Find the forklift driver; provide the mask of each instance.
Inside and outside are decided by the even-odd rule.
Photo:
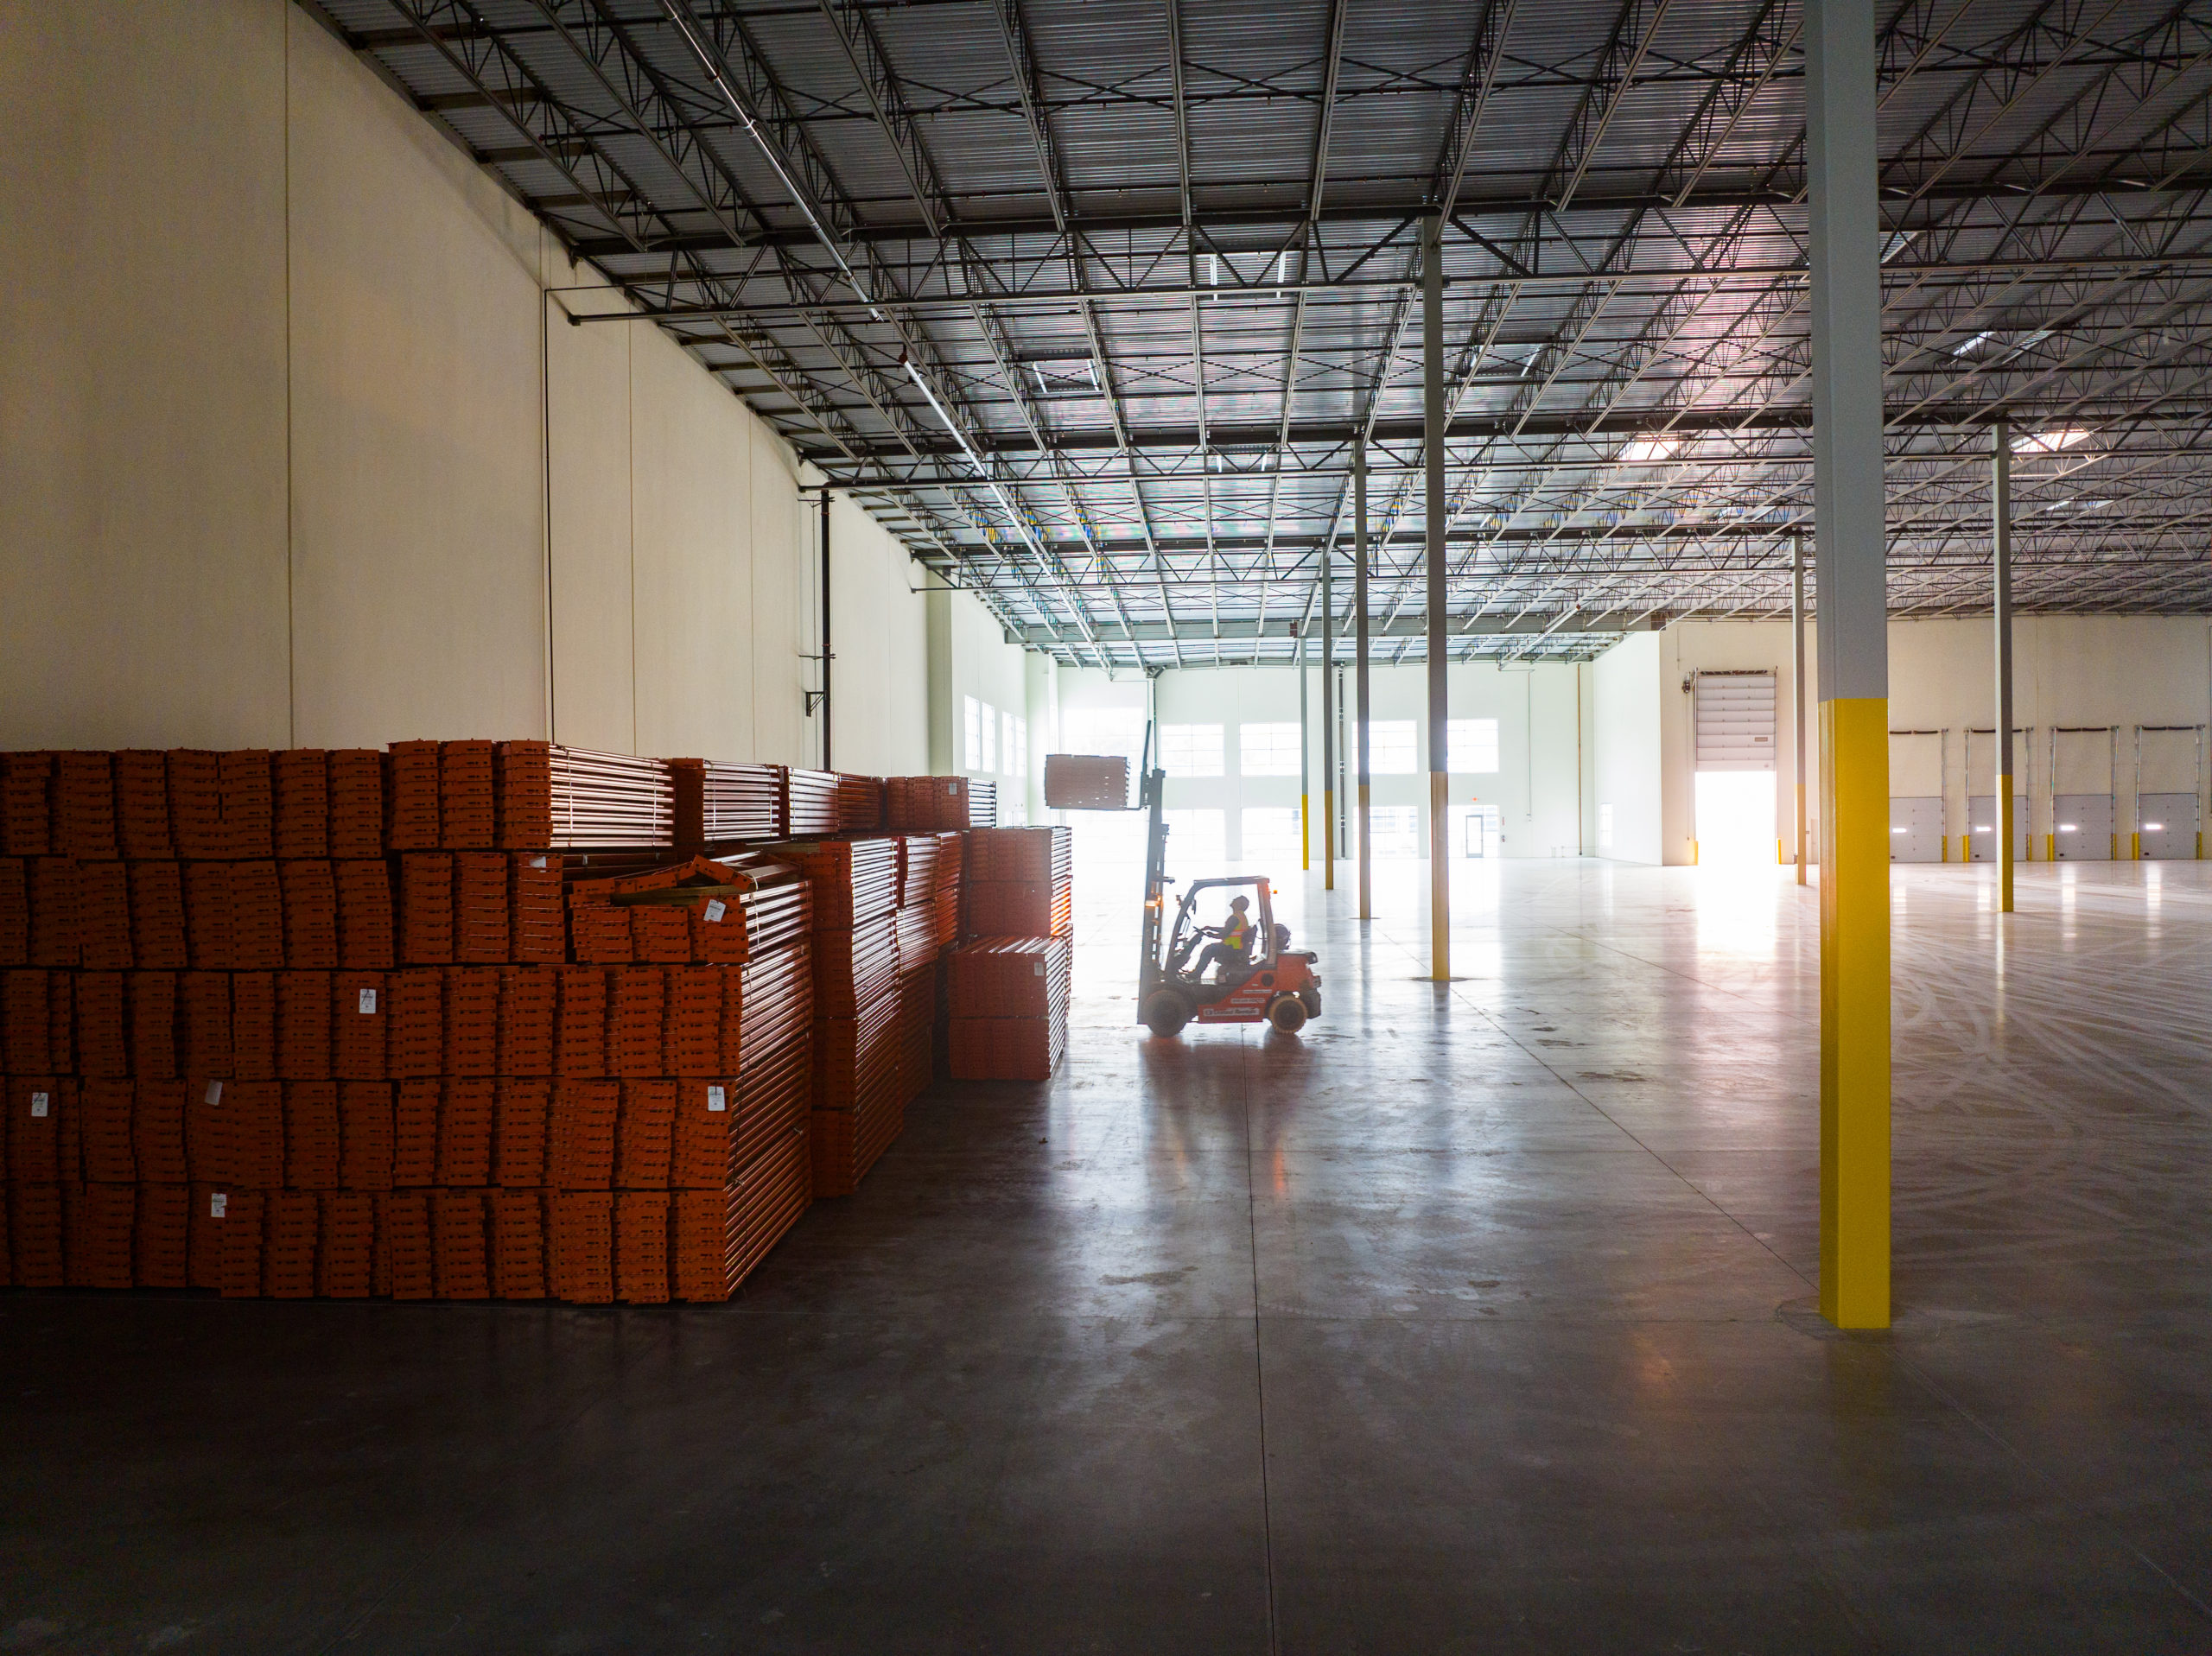
[[[1230,915],[1215,934],[1220,941],[1208,944],[1198,958],[1193,978],[1203,981],[1209,968],[1218,962],[1222,969],[1220,980],[1225,980],[1230,972],[1245,964],[1254,931],[1249,915],[1249,899],[1241,895],[1232,898]]]

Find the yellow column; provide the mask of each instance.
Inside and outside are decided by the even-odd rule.
[[[1890,980],[1887,699],[1833,699],[1821,704],[1821,1308],[1823,1317],[1841,1328],[1885,1328],[1890,1322]]]
[[[1880,333],[1880,226],[1877,194],[1875,24],[1872,0],[1809,0],[1805,11],[1809,297],[1821,758],[1821,1312],[1840,1329],[1881,1329],[1891,1322],[1891,1073],[1886,566]]]

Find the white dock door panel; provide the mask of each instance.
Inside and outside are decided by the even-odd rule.
[[[1993,861],[1996,860],[1996,799],[1994,794],[1975,794],[1968,799],[1969,857],[1972,861]],[[2014,859],[2016,865],[2027,860],[2028,830],[2028,795],[2017,793],[2014,798]]]
[[[2141,856],[2145,860],[2194,860],[2196,854],[2199,803],[2194,791],[2186,793],[2144,793],[2139,798]]]
[[[1775,769],[1776,686],[1773,671],[1700,672],[1694,682],[1696,725],[1696,769],[1702,771],[1771,771]]]
[[[1943,803],[1940,796],[1891,796],[1891,861],[1896,862],[1939,862],[1944,860]]]
[[[2098,794],[2060,794],[2055,801],[2054,845],[2057,860],[2110,860],[2114,857],[2113,828],[2115,818],[2113,796],[2108,793]]]

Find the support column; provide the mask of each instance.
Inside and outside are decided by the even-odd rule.
[[[1361,920],[1371,920],[1370,725],[1368,586],[1369,556],[1366,462],[1363,439],[1355,441],[1353,459],[1355,528],[1354,606],[1356,620],[1355,718],[1356,819],[1357,822],[1358,916]]]
[[[1322,720],[1324,890],[1333,891],[1335,883],[1336,843],[1336,790],[1337,739],[1333,676],[1332,549],[1325,543],[1319,549],[1321,559],[1321,716]]]
[[[1300,695],[1300,815],[1301,846],[1301,871],[1310,871],[1310,775],[1308,692],[1305,640],[1301,636],[1298,642],[1294,667],[1298,677]]]
[[[1891,1059],[1885,552],[1874,24],[1871,0],[1809,0],[1806,22],[1810,268],[1819,692],[1821,725],[1821,1312],[1840,1328],[1882,1329],[1891,1321]]]
[[[1792,536],[1793,719],[1795,802],[1795,860],[1796,884],[1807,885],[1807,779],[1804,546],[1802,530]]]
[[[2009,424],[2000,418],[1993,429],[1993,487],[1995,662],[1995,810],[2000,913],[2015,911],[2013,752],[2013,628],[2010,534],[2012,517]]]
[[[1433,215],[1423,219],[1424,417],[1426,490],[1425,530],[1431,902],[1432,976],[1438,981],[1450,980],[1450,923],[1447,809],[1448,665],[1446,635],[1447,569],[1443,370],[1441,219]]]

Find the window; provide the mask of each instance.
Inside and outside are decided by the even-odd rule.
[[[965,725],[965,771],[975,771],[982,769],[980,710],[977,700],[972,696],[964,697]]]
[[[1410,775],[1421,770],[1416,738],[1416,721],[1409,720],[1372,720],[1370,726],[1370,773],[1374,775]],[[1382,842],[1377,828],[1377,846]]]
[[[1371,806],[1370,812],[1373,841],[1373,856],[1379,860],[1418,859],[1419,853],[1417,806]]]
[[[1246,777],[1278,777],[1299,775],[1301,754],[1300,727],[1296,722],[1246,723],[1239,727],[1240,773]]]
[[[1447,723],[1447,770],[1453,774],[1491,774],[1499,771],[1499,724],[1496,719],[1452,719]]]
[[[1126,757],[1133,776],[1142,767],[1145,718],[1142,710],[1135,707],[1065,709],[1061,720],[1063,746],[1058,751],[1077,754]]]
[[[1241,860],[1248,865],[1260,865],[1261,871],[1276,876],[1287,876],[1300,857],[1299,813],[1294,807],[1247,807],[1240,812]]]
[[[1014,774],[1018,777],[1027,777],[1028,733],[1026,715],[1014,718]]]
[[[1216,809],[1164,809],[1163,821],[1169,831],[1166,857],[1169,869],[1185,881],[1212,875],[1225,860],[1225,811]]]
[[[973,768],[984,771],[994,771],[997,770],[996,747],[998,720],[995,711],[988,703],[982,703],[980,721],[982,745],[980,763]]]
[[[1001,711],[1000,717],[1001,726],[1001,769],[1009,776],[1019,775],[1015,736],[1015,719],[1010,712]]]
[[[1203,725],[1166,725],[1161,727],[1161,767],[1168,776],[1180,777],[1221,777],[1224,774],[1224,726],[1217,724]]]

